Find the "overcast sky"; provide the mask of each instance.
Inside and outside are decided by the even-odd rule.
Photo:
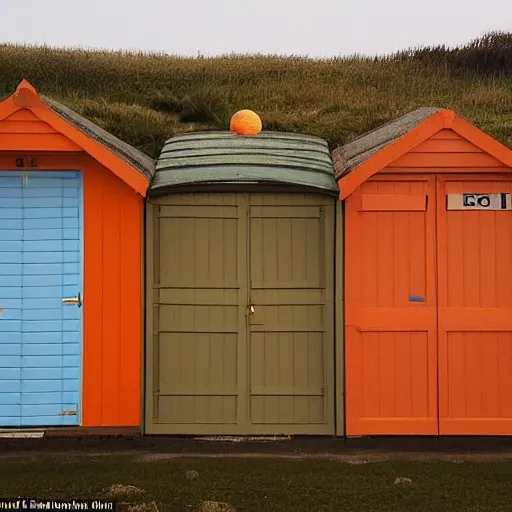
[[[148,50],[189,56],[233,53],[253,53],[298,54],[319,57],[359,53],[375,55],[421,45],[442,44],[454,45],[466,42],[491,30],[512,30],[512,0],[506,0],[310,0],[0,0],[0,41],[95,48]]]

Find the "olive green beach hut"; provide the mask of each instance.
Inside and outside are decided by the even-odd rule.
[[[341,314],[341,302],[336,299],[340,275],[335,277],[335,225],[339,220],[338,187],[334,178],[332,162],[326,142],[316,137],[286,133],[262,132],[256,136],[244,137],[228,132],[203,132],[176,136],[167,141],[156,164],[156,174],[148,192],[146,252],[147,324],[145,364],[145,434],[246,435],[308,434],[342,434],[341,392],[336,393],[335,374],[341,379]]]

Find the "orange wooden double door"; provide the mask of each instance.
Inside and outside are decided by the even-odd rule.
[[[346,432],[348,436],[371,435],[512,435],[512,212],[510,208],[511,180],[503,175],[393,175],[381,174],[366,182],[346,200],[345,309],[346,336],[345,340]],[[463,194],[501,194],[496,196],[463,196]]]

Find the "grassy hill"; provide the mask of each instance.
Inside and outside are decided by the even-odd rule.
[[[10,45],[0,45],[0,94],[10,94],[22,78],[27,78],[41,93],[61,101],[124,140],[153,156],[157,156],[165,139],[177,133],[201,129],[228,129],[230,116],[239,108],[251,108],[261,115],[265,129],[306,133],[326,138],[332,147],[342,144],[382,123],[420,106],[435,106],[454,109],[464,117],[512,148],[512,33],[491,33],[460,48],[433,47],[408,50],[383,58],[352,57],[318,60],[296,57],[230,56],[219,58],[183,58],[156,54],[105,52]]]

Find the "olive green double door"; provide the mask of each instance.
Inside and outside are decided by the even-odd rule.
[[[147,304],[145,433],[153,434],[242,435],[296,434],[334,434],[335,425],[334,366],[334,200],[320,196],[297,194],[234,194],[189,194],[171,195],[148,203],[147,248]]]

